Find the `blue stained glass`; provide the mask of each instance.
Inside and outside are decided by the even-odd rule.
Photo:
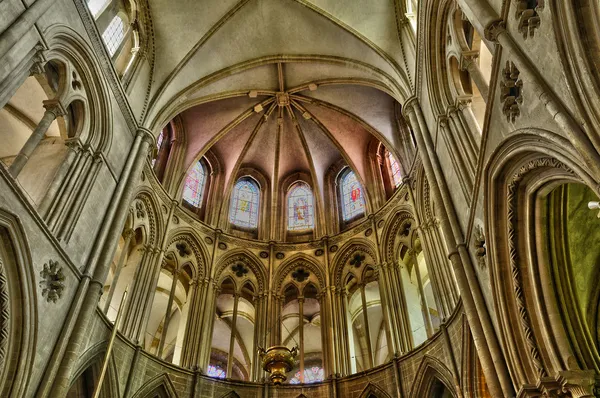
[[[200,207],[202,204],[203,194],[206,177],[204,168],[200,160],[194,166],[187,176],[184,185],[183,195],[183,199],[190,204],[195,207]]]
[[[292,230],[292,231],[312,229],[314,225],[314,216],[313,195],[309,186],[304,183],[298,183],[288,192],[288,230]]]
[[[350,220],[364,213],[365,205],[363,190],[353,171],[349,170],[341,177],[340,185],[341,189],[342,213],[344,221]]]
[[[209,365],[207,369],[207,375],[211,377],[218,378],[225,378],[226,376],[226,372],[220,367],[213,365]]]
[[[316,365],[312,367],[304,370],[304,384],[311,383],[320,382],[324,380],[324,370]],[[301,382],[300,377],[301,373],[299,370],[290,381],[290,384],[300,384]]]
[[[396,187],[400,186],[402,182],[402,178],[400,170],[399,164],[391,152],[387,151],[387,155],[390,165],[391,176],[394,183]]]
[[[258,224],[259,192],[258,184],[249,178],[241,178],[235,185],[233,191],[230,208],[229,219],[231,223],[244,228],[256,228]]]

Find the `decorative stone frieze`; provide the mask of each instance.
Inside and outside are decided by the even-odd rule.
[[[544,0],[514,0],[513,2],[516,10],[515,15],[518,22],[518,31],[523,34],[523,38],[533,37],[535,31],[540,25],[541,21],[539,13],[544,7]]]
[[[473,239],[473,246],[478,263],[482,268],[486,266],[486,257],[487,251],[486,244],[486,240],[483,229],[480,225],[476,225],[474,230]]]
[[[507,117],[507,120],[514,123],[515,119],[520,115],[520,106],[523,102],[522,89],[523,83],[519,76],[520,76],[520,72],[514,64],[508,60],[505,67],[502,72],[502,79],[500,83],[501,88],[500,93],[503,114]]]
[[[47,299],[45,301],[55,303],[62,295],[65,286],[64,283],[65,278],[62,267],[59,267],[58,262],[49,259],[49,263],[44,264],[43,270],[39,273],[42,279],[39,283],[40,288],[42,288],[42,296]]]

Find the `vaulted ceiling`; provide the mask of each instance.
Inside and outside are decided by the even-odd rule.
[[[353,168],[364,183],[367,176],[366,150],[372,142],[381,142],[396,155],[400,150],[400,138],[395,120],[397,110],[395,104],[410,97],[414,62],[414,41],[406,34],[403,2],[398,0],[220,0],[149,0],[154,29],[155,59],[149,104],[145,124],[157,131],[176,115],[181,115],[187,140],[186,169],[196,159],[210,150],[221,160],[228,187],[241,167],[253,167],[261,171],[276,188],[283,179],[297,172],[309,175],[315,192],[323,198],[324,175],[329,167],[340,162]]]

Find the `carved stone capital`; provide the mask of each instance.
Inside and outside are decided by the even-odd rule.
[[[506,31],[506,26],[504,20],[496,20],[491,23],[485,27],[484,32],[484,36],[486,40],[496,43],[498,42],[498,36]]]
[[[461,54],[460,61],[460,69],[464,71],[468,70],[474,66],[477,66],[476,60],[479,56],[479,52],[477,51],[465,51]]]
[[[55,116],[53,117],[55,118],[66,115],[67,113],[66,109],[60,101],[56,99],[53,99],[49,100],[44,100],[43,103],[43,107],[47,110],[45,111],[51,113]]]

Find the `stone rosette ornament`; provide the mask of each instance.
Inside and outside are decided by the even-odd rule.
[[[65,286],[64,283],[65,278],[62,267],[59,267],[58,262],[49,259],[49,262],[45,264],[42,271],[39,272],[42,279],[39,283],[40,288],[42,289],[42,296],[47,300],[45,301],[55,303],[62,295]]]

